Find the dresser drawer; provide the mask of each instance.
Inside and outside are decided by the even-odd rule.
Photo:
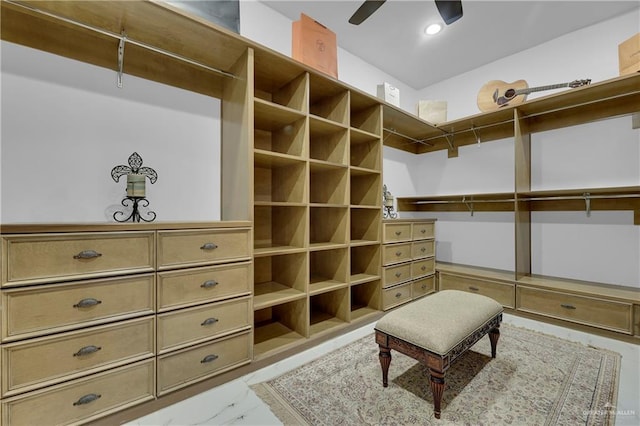
[[[189,269],[185,270],[158,273],[158,310],[161,311],[224,299],[233,296],[251,294],[251,261],[233,264]]]
[[[411,279],[411,263],[405,263],[399,265],[387,267],[383,267],[383,288],[389,287],[402,282],[407,281]]]
[[[155,307],[155,278],[153,274],[145,274],[131,277],[96,280],[31,287],[4,289],[0,300],[3,306],[2,317],[2,340],[8,341],[97,324],[154,313]]]
[[[12,235],[3,237],[3,248],[6,255],[3,260],[2,286],[8,286],[61,281],[82,278],[90,278],[111,275],[154,271],[154,248],[155,244],[153,232],[131,232],[111,232],[33,235]]]
[[[214,342],[200,345],[168,354],[158,358],[158,395],[161,395],[239,366],[250,362],[252,342],[250,332],[240,334],[227,337]]]
[[[158,269],[165,269],[179,267],[213,264],[233,260],[245,259],[251,256],[251,239],[250,228],[236,228],[232,229],[211,229],[187,231],[158,231]]]
[[[383,242],[386,243],[398,242],[411,241],[411,223],[383,223]]]
[[[92,373],[154,356],[155,348],[155,320],[153,316],[147,318],[134,320],[41,338],[28,340],[2,346],[2,396],[4,397],[75,378]]]
[[[155,370],[154,358],[112,370],[26,394],[2,400],[2,425],[61,425],[85,423],[116,412],[123,409],[154,399]]]
[[[441,272],[439,274],[439,290],[444,290],[449,289],[465,291],[483,295],[492,298],[507,308],[515,308],[515,284],[499,282],[448,274]]]
[[[383,302],[383,310],[387,310],[391,308],[406,302],[410,301],[412,297],[412,283],[408,282],[394,287],[383,289],[383,294],[382,298]]]
[[[411,259],[411,243],[402,243],[398,244],[393,244],[383,245],[383,265],[390,265],[407,261]]]
[[[158,352],[163,353],[190,344],[198,343],[208,339],[221,336],[250,326],[252,322],[251,315],[250,297],[230,301],[214,303],[194,308],[185,309],[164,314],[158,316]]]
[[[416,280],[412,281],[412,299],[415,299],[431,293],[435,292],[435,275],[431,275],[433,276],[426,277]]]
[[[413,242],[411,248],[411,255],[413,259],[415,259],[427,257],[434,256],[435,252],[435,240],[425,240],[421,241]]]
[[[419,278],[428,275],[435,274],[435,258],[429,258],[411,262],[411,277],[415,279],[415,278]]]
[[[412,239],[415,240],[429,239],[433,239],[435,235],[435,223],[426,223],[414,222],[412,225]]]
[[[517,310],[537,314],[623,333],[632,334],[632,326],[633,304],[576,295],[566,293],[523,286],[518,286],[517,295]]]

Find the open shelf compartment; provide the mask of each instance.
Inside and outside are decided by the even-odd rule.
[[[257,72],[255,75],[254,97],[305,113],[306,113],[308,108],[308,73],[304,72],[292,80],[285,82],[272,79],[260,78],[261,77]]]
[[[376,170],[382,170],[382,147],[381,149],[382,144],[379,136],[369,134],[352,128],[350,131],[350,165],[361,168]]]
[[[309,253],[310,274],[309,285],[309,294],[313,295],[348,286],[349,261],[347,248],[342,248],[338,249],[314,251]]]
[[[349,121],[349,91],[331,81],[316,75],[310,75],[310,90],[309,94],[310,102],[309,111],[311,115],[323,118],[332,122],[347,126]]]
[[[254,256],[273,254],[279,252],[294,251],[306,248],[307,220],[307,208],[302,206],[268,206],[256,205],[254,208]]]
[[[305,141],[307,133],[307,119],[304,114],[295,110],[266,102],[259,99],[254,100],[254,148],[260,150],[269,151],[301,157],[306,156],[305,145]]]
[[[348,221],[349,219],[347,207],[322,207],[312,206],[310,209],[310,248],[315,249],[332,246],[348,244]]]
[[[350,204],[353,206],[368,206],[377,207],[381,205],[382,191],[381,177],[379,173],[371,173],[351,168],[350,171]]]
[[[368,282],[356,285],[350,286],[350,297],[351,295],[350,308],[351,311],[350,316],[351,321],[357,320],[376,313],[381,310],[381,298],[380,281],[378,280]]]
[[[307,298],[305,298],[254,311],[254,358],[258,358],[267,354],[277,351],[284,350],[297,344],[304,340],[309,335],[308,308]]]
[[[346,325],[350,320],[350,292],[348,287],[316,295],[310,297],[310,335],[316,335],[330,331],[334,328]]]
[[[279,304],[306,297],[307,287],[307,253],[303,253],[258,257],[254,259],[254,298],[253,304],[255,310],[261,309]]]
[[[256,151],[254,157],[254,202],[269,202],[302,203],[306,201],[307,186],[306,171],[306,162],[298,159],[275,155],[262,151]]]
[[[347,165],[348,141],[348,130],[345,128],[332,123],[326,120],[322,120],[310,115],[309,120],[310,143],[309,141],[309,155],[311,159],[323,161],[334,164]]]
[[[357,244],[367,244],[373,242],[379,242],[381,233],[381,211],[378,209],[368,209],[352,208],[350,218],[350,240],[352,245]]]
[[[375,244],[371,245],[367,245],[351,247],[350,250],[351,260],[350,265],[351,269],[350,274],[350,281],[352,285],[379,280],[381,276],[381,250],[379,244]]]
[[[324,163],[318,163],[310,162],[310,203],[315,204],[348,205],[348,182],[349,176],[348,169],[344,167],[331,166]]]

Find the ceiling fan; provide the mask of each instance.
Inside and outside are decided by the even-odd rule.
[[[462,4],[461,0],[435,0],[437,8],[445,23],[448,25],[458,20],[463,15]],[[386,0],[365,0],[364,2],[349,19],[349,23],[356,25],[359,25],[375,12],[379,8],[384,4]]]

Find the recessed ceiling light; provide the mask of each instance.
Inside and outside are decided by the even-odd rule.
[[[430,25],[425,28],[425,34],[430,35],[434,35],[440,32],[442,28],[442,27],[440,24],[436,23]]]

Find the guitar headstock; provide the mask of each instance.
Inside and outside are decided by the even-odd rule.
[[[580,80],[575,80],[571,82],[570,82],[568,86],[571,88],[575,88],[590,84],[591,80],[592,79],[584,79]]]

